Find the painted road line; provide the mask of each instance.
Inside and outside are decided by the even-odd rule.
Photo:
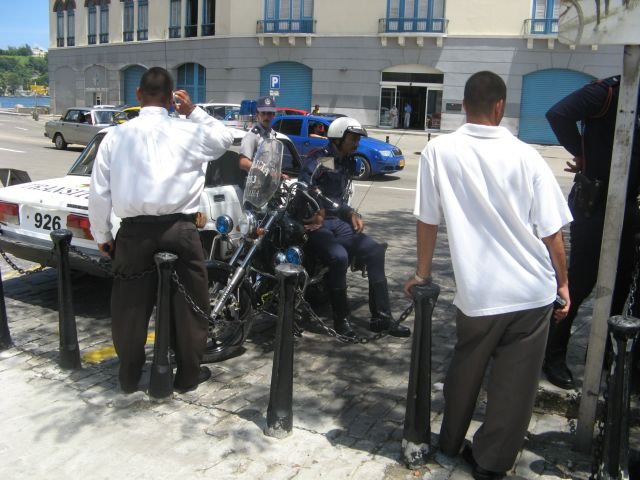
[[[382,189],[387,189],[405,191],[413,191],[417,190],[414,188],[410,188],[394,187],[390,187],[385,186],[381,187],[378,187]]]
[[[92,351],[85,352],[81,357],[82,361],[86,363],[93,364],[97,364],[109,359],[113,358],[117,356],[115,349],[113,345],[102,347]],[[147,344],[152,344],[155,340],[155,333],[151,331],[148,335],[146,340]]]
[[[17,127],[13,127],[19,130],[25,131],[29,131],[28,130],[27,128]]]
[[[4,148],[0,147],[0,151],[5,151],[15,153],[27,153],[24,151],[16,150],[12,149]]]
[[[355,183],[351,184],[355,187],[370,188],[376,188],[387,189],[405,191],[414,191],[417,189],[413,188],[394,187],[384,186],[380,186],[362,183]]]

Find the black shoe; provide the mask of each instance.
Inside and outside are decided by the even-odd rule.
[[[409,337],[411,334],[411,330],[407,327],[397,323],[390,317],[383,317],[381,318],[372,318],[370,321],[370,330],[377,333],[382,332],[388,333],[390,335],[396,337]]]
[[[548,381],[559,388],[570,390],[575,388],[575,384],[571,372],[566,365],[565,360],[561,358],[548,358],[544,360],[543,369]]]
[[[211,372],[209,368],[205,366],[200,366],[200,368],[198,376],[198,380],[196,384],[189,387],[184,388],[174,387],[174,390],[179,393],[184,393],[196,390],[198,385],[208,380],[211,376]]]
[[[334,329],[338,335],[339,335],[351,338],[355,338],[355,334],[353,331],[348,317],[344,317],[342,318],[338,318],[334,319]]]
[[[497,480],[501,479],[506,476],[506,472],[498,472],[487,470],[479,466],[475,460],[473,456],[472,449],[469,445],[465,445],[463,449],[461,454],[463,458],[467,464],[472,467],[472,475],[475,480]]]

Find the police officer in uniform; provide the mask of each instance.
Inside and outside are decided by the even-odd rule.
[[[349,117],[341,117],[332,122],[327,132],[328,146],[309,156],[303,166],[299,179],[318,189],[326,199],[319,197],[320,213],[306,220],[306,229],[309,235],[308,246],[329,268],[326,278],[333,312],[335,330],[338,334],[355,337],[349,318],[346,277],[349,259],[357,256],[363,259],[368,269],[369,283],[370,330],[376,332],[387,331],[391,336],[408,337],[411,329],[395,323],[391,313],[385,269],[385,247],[363,233],[364,223],[361,215],[348,205],[348,191],[350,178],[355,174],[355,162],[353,156],[361,137],[368,135],[359,122]]]
[[[566,356],[573,321],[576,317],[580,306],[596,285],[606,207],[607,189],[609,180],[614,139],[620,80],[620,76],[614,76],[589,83],[556,103],[546,114],[547,120],[562,146],[574,156],[573,162],[568,162],[565,171],[577,174],[569,198],[569,203],[574,219],[570,226],[571,242],[569,265],[569,285],[571,304],[568,316],[560,321],[552,321],[543,369],[549,381],[560,388],[570,389],[575,387],[573,377],[566,363]],[[640,170],[640,133],[637,121],[635,131],[629,176],[623,228],[620,243],[620,253],[611,309],[611,315],[621,314],[629,290],[634,262],[634,235],[638,230],[636,197],[638,193]],[[582,123],[582,128],[578,129],[578,122]]]
[[[276,104],[273,98],[269,96],[264,96],[257,99],[256,103],[257,115],[256,114],[257,123],[244,137],[241,144],[239,159],[239,164],[240,168],[246,171],[250,170],[254,156],[260,144],[266,139],[276,139],[276,133],[271,129],[271,124],[276,113]]]

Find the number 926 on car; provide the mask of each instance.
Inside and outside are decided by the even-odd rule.
[[[24,217],[26,219],[26,223],[33,228],[38,230],[49,231],[58,230],[65,227],[63,220],[65,216],[64,214],[58,211],[36,210],[25,206],[23,207],[26,211]]]

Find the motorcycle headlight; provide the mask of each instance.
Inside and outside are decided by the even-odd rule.
[[[228,234],[232,231],[234,224],[232,218],[227,215],[222,215],[217,218],[215,224],[216,229],[219,233],[224,235]]]
[[[302,249],[296,246],[292,246],[294,247],[289,247],[286,251],[286,262],[297,265],[302,265],[303,259],[303,254]]]
[[[275,266],[277,266],[284,263],[287,263],[287,258],[286,254],[280,251],[274,255],[274,257],[273,262]]]
[[[254,214],[249,211],[245,211],[245,218],[239,222],[239,230],[242,235],[251,237],[255,236],[256,232],[257,224],[257,220]]]

